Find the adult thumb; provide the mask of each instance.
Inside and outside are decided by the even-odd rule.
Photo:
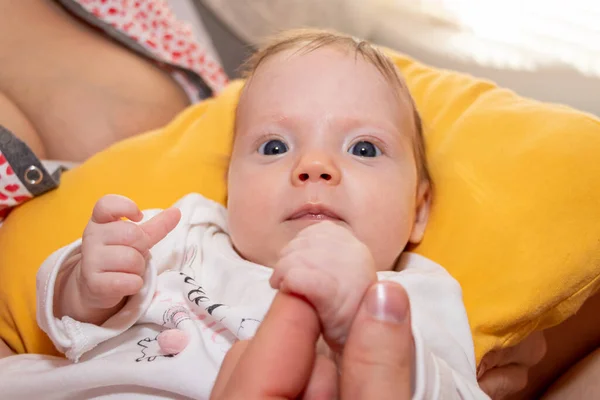
[[[379,282],[369,287],[351,327],[342,357],[342,371],[340,385],[340,391],[343,399],[410,399],[412,395],[414,360],[414,345],[411,328],[409,299],[403,287],[395,282]]]

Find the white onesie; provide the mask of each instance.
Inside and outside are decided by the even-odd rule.
[[[123,309],[101,326],[78,322],[68,317],[58,319],[53,316],[53,299],[56,276],[69,258],[80,250],[81,240],[58,250],[43,264],[38,274],[38,323],[68,360],[43,355],[17,355],[0,360],[0,395],[5,399],[176,398],[208,399],[225,354],[236,340],[251,338],[265,315],[276,292],[269,285],[270,269],[244,260],[233,249],[228,235],[226,208],[197,194],[190,194],[175,204],[182,212],[181,221],[175,229],[152,249],[142,290],[130,298]],[[487,399],[486,395],[479,389],[476,378],[473,344],[459,285],[442,267],[417,254],[405,253],[401,259],[402,272],[379,272],[379,280],[394,280],[403,285],[409,294],[416,355],[415,399]],[[158,333],[171,327],[187,331],[190,341],[186,348],[176,355],[162,353],[157,342]],[[144,213],[146,221],[161,210],[151,210]]]

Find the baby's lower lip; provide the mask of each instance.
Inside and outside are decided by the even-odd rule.
[[[323,214],[315,214],[307,213],[295,218],[291,219],[294,220],[337,220],[339,219]]]

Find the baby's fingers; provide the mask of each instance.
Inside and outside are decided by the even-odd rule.
[[[171,208],[160,213],[142,224],[138,225],[129,221],[120,220],[104,224],[94,224],[88,228],[84,234],[84,241],[89,243],[91,238],[94,238],[94,243],[98,243],[109,246],[115,245],[131,247],[135,249],[145,257],[153,246],[167,235],[178,224],[181,214],[179,210],[175,208]]]
[[[99,252],[92,257],[96,258],[93,262],[96,267],[93,271],[102,272],[120,272],[143,276],[146,268],[146,259],[141,253],[134,248],[120,245],[113,246],[103,246]],[[83,259],[84,264],[90,262],[89,257]]]
[[[279,286],[279,290],[283,292],[290,293],[304,297],[319,311],[324,305],[332,303],[332,297],[337,293],[338,287],[337,281],[330,276],[321,271],[300,267],[294,267],[286,271],[285,275],[281,276]]]
[[[149,239],[141,226],[129,221],[121,220],[101,225],[91,226],[84,235],[84,244],[91,243],[93,238],[95,244],[105,245],[105,247],[118,246],[122,247],[125,246],[134,249],[144,257],[147,255],[151,247]]]
[[[290,293],[304,298],[316,309],[322,324],[324,337],[328,345],[335,351],[339,351],[344,344],[346,335],[353,316],[350,312],[355,309],[361,297],[354,298],[350,295],[345,296],[340,293],[338,281],[329,275],[317,270],[297,267],[290,268],[280,281],[279,290],[285,293]],[[340,303],[340,299],[344,299],[344,303]]]
[[[118,195],[105,195],[96,204],[92,213],[91,222],[99,224],[103,224],[119,220],[124,217],[134,221],[140,221],[143,217],[143,215],[134,201],[126,197]]]
[[[149,220],[140,225],[145,234],[150,249],[152,247],[170,233],[178,224],[181,218],[181,213],[179,209],[175,208],[170,208],[163,211]]]
[[[95,307],[110,307],[117,304],[123,297],[137,293],[144,283],[142,279],[146,266],[146,261],[143,255],[133,248],[125,246],[107,246],[101,245],[83,253],[82,267],[79,271],[78,280],[82,296],[91,300]]]
[[[134,274],[118,272],[99,272],[94,274],[87,280],[85,288],[90,299],[92,307],[103,308],[109,308],[118,305],[124,297],[133,295],[139,292],[143,285],[143,279],[139,276]]]

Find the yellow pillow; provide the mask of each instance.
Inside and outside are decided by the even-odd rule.
[[[487,82],[456,73],[431,68],[390,52],[404,74],[424,120],[429,161],[436,192],[430,223],[424,241],[414,250],[444,265],[461,282],[475,342],[477,361],[491,349],[515,344],[532,331],[559,323],[574,313],[598,287],[600,267],[600,174],[600,120],[568,108],[527,100]],[[232,138],[234,110],[241,82],[235,82],[218,98],[187,109],[167,127],[120,143],[94,157],[80,167],[65,174],[59,189],[26,203],[11,214],[0,231],[0,336],[17,352],[56,353],[35,322],[35,275],[38,267],[51,252],[80,236],[96,199],[107,193],[121,193],[134,199],[142,208],[167,207],[186,193],[198,192],[224,204],[226,196],[225,174]]]

